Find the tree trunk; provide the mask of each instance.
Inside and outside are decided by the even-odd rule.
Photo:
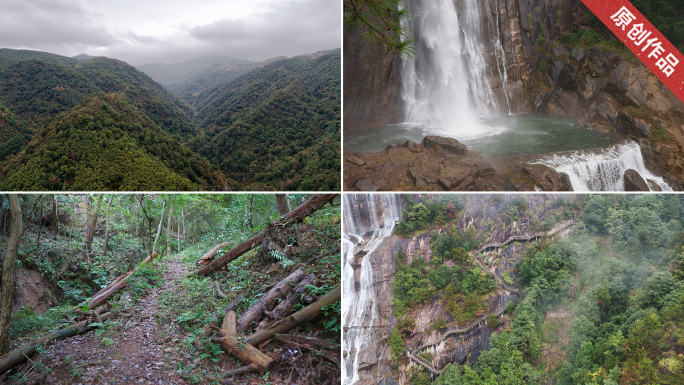
[[[295,284],[299,282],[304,277],[305,273],[304,268],[299,268],[279,283],[263,296],[242,315],[238,321],[237,328],[237,332],[244,332],[252,327],[252,325],[258,323],[264,315],[263,311],[265,310],[269,311],[275,307],[277,300],[282,298],[290,292]]]
[[[23,232],[24,228],[22,220],[22,214],[18,194],[8,194],[11,209],[12,221],[10,237],[8,241],[3,263],[2,276],[2,306],[0,312],[0,355],[6,354],[9,350],[9,330],[11,323],[11,315],[14,284],[15,263],[17,258],[17,251]]]
[[[184,214],[184,209],[183,207],[182,214],[182,231],[183,239],[186,243],[186,247],[189,246],[189,242],[187,241],[186,234],[186,226]]]
[[[253,334],[246,339],[248,343],[254,346],[258,346],[270,339],[277,333],[285,333],[308,322],[319,315],[323,313],[322,307],[332,304],[340,300],[341,296],[341,290],[339,286],[321,297],[314,303],[284,319],[277,321]]]
[[[278,304],[271,313],[273,320],[277,320],[289,315],[296,304],[300,303],[302,297],[306,291],[306,286],[314,284],[316,279],[315,274],[310,274],[305,277],[301,281],[292,292],[287,294],[287,297]]]
[[[159,225],[157,231],[156,237],[155,237],[152,249],[152,253],[156,253],[156,248],[160,235],[162,227],[163,221],[163,215],[165,206],[165,202],[163,202],[162,210],[160,216],[160,220]]]
[[[285,227],[302,221],[307,217],[324,206],[327,203],[332,201],[338,194],[319,194],[310,198],[306,202],[271,224],[265,229],[258,234],[240,244],[206,266],[188,275],[207,275],[229,263],[243,254],[259,246],[265,234],[270,230],[269,227]]]
[[[124,287],[126,284],[126,280],[137,271],[140,266],[150,263],[156,256],[157,258],[157,253],[153,253],[144,260],[137,266],[133,269],[125,274],[118,277],[111,283],[106,287],[102,289],[94,295],[92,299],[88,305],[91,310],[103,303],[117,291]]]
[[[94,329],[88,325],[94,322],[89,319],[70,326],[66,328],[53,332],[39,339],[33,340],[28,344],[16,349],[0,358],[0,374],[4,373],[10,369],[25,362],[30,356],[36,353],[38,347],[45,346],[54,341],[67,338]],[[113,313],[109,312],[100,316],[100,319],[103,321],[113,316]]]
[[[172,226],[172,220],[173,208],[173,204],[170,205],[170,210],[168,216],[166,231],[167,238],[166,241],[167,259],[171,254],[171,248]]]
[[[213,259],[216,253],[222,248],[232,243],[233,242],[225,242],[216,246],[206,253],[198,260],[196,264],[199,266],[203,266],[209,264]]]
[[[98,216],[99,211],[102,198],[102,195],[99,195],[97,201],[94,211],[91,211],[91,213],[86,239],[85,250],[87,254],[88,262],[89,266],[91,262],[90,256],[92,245],[93,240],[97,224]]]
[[[251,367],[255,371],[270,371],[276,362],[253,346],[245,342],[237,337],[236,326],[236,317],[235,312],[231,310],[226,313],[224,317],[221,329],[215,329],[218,333],[218,337],[211,339],[215,342],[218,342],[225,351],[233,355],[241,361]]]
[[[278,211],[281,216],[286,214],[290,211],[287,199],[287,195],[285,194],[276,194],[276,200]]]
[[[110,213],[111,207],[114,200],[115,194],[111,194],[109,203],[108,204],[106,215],[105,228],[105,235],[104,244],[103,255],[106,255],[108,252],[109,229]]]
[[[38,232],[36,242],[36,254],[40,255],[40,238],[42,234],[43,224],[44,226],[43,215],[43,208],[41,207],[38,224]]]
[[[177,229],[177,251],[180,251],[181,249],[181,228],[182,220],[179,220],[176,227]]]

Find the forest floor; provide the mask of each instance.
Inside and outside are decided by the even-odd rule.
[[[155,319],[157,311],[157,303],[160,293],[174,289],[180,277],[187,273],[186,269],[175,256],[167,262],[162,285],[154,289],[129,310],[110,321],[103,334],[92,332],[59,341],[45,349],[38,358],[42,364],[33,364],[36,369],[27,375],[28,383],[96,384],[104,383],[121,384],[182,384],[189,383],[176,373],[176,363],[184,361],[177,351],[164,346],[172,340],[173,325],[158,325]],[[159,269],[165,265],[157,265]],[[131,301],[125,297],[123,301]]]
[[[165,322],[159,315],[159,295],[183,292],[182,281],[188,270],[188,265],[180,260],[184,255],[179,253],[166,260],[156,264],[155,268],[163,271],[163,280],[136,303],[130,291],[123,294],[119,303],[129,302],[131,307],[124,305],[121,313],[104,323],[100,329],[59,341],[44,349],[27,364],[29,368],[21,378],[14,378],[13,383],[40,384],[76,384],[80,385],[99,384],[180,384],[203,383],[234,383],[230,380],[220,378],[222,372],[242,366],[239,362],[225,354],[217,344],[183,332],[178,321]],[[250,384],[276,384],[281,382],[270,379],[268,374],[262,375],[241,376],[235,383]],[[215,355],[201,354],[208,349],[214,350]]]

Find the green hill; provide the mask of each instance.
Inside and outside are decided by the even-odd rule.
[[[88,95],[101,89],[81,74],[63,66],[33,59],[18,62],[0,71],[0,103],[10,107],[17,116],[30,124],[43,124],[61,112],[69,110],[85,99]]]
[[[75,71],[85,76],[104,91],[108,93],[121,92],[136,103],[139,108],[143,109],[152,120],[167,132],[181,139],[185,140],[192,136],[197,134],[197,129],[192,120],[192,113],[189,107],[170,92],[143,73],[124,62],[113,59],[99,57],[86,61],[81,61],[75,66]]]
[[[71,58],[46,52],[29,50],[18,50],[14,49],[0,48],[0,58],[6,58],[18,60],[29,60],[33,59],[42,61],[48,63],[56,64],[68,67],[73,67],[79,60],[75,58]]]
[[[31,132],[28,127],[17,119],[15,114],[8,108],[0,104],[0,143],[4,144],[0,148],[0,162],[11,155],[18,153],[31,138]]]
[[[338,190],[340,178],[340,52],[315,54],[265,63],[243,63],[238,60],[222,64],[217,72],[201,60],[186,68],[186,74],[197,76],[193,81],[181,84],[197,104],[189,105],[147,75],[124,62],[103,57],[85,59],[84,55],[72,58],[35,51],[1,49],[0,57],[0,189],[19,190]]]
[[[340,141],[340,53],[332,53],[317,58],[299,57],[279,61],[253,71],[215,89],[204,93],[198,97],[198,119],[205,132],[194,142],[198,152],[220,167],[228,175],[251,188],[280,190],[339,189]]]
[[[225,180],[217,170],[163,131],[131,101],[122,94],[112,94],[96,93],[71,111],[62,119],[51,127],[50,131],[45,137],[33,142],[13,160],[11,166],[0,184],[0,188],[7,190],[126,190],[215,190],[224,188]]]

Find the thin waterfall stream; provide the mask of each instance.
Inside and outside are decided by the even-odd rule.
[[[346,194],[343,199],[344,208],[343,249],[343,288],[342,317],[344,329],[343,348],[344,364],[342,368],[342,384],[353,384],[359,380],[359,369],[360,355],[371,344],[373,329],[377,324],[379,317],[374,290],[373,270],[371,264],[372,253],[394,232],[395,223],[401,215],[400,195]],[[355,260],[356,255],[363,255],[360,263]]]

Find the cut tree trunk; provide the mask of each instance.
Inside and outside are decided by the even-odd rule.
[[[242,339],[238,339],[236,329],[236,317],[235,312],[231,310],[226,313],[224,317],[221,329],[215,328],[219,336],[211,340],[218,342],[225,351],[231,354],[250,367],[254,371],[270,371],[275,364],[275,361]]]
[[[332,201],[338,194],[319,194],[309,198],[306,202],[271,224],[265,229],[258,234],[250,238],[227,252],[204,267],[188,275],[207,275],[224,266],[245,253],[259,246],[265,234],[269,233],[271,227],[285,227],[302,221],[307,217],[324,206],[327,203]]]
[[[233,242],[225,242],[216,246],[206,253],[197,261],[197,265],[199,266],[203,266],[208,264],[213,260],[216,253],[222,248],[227,246]]]
[[[323,313],[322,307],[333,304],[341,299],[341,290],[339,286],[320,298],[314,303],[282,320],[277,321],[253,334],[247,338],[247,342],[255,346],[259,346],[264,342],[274,337],[278,333],[285,333],[308,322]]]
[[[258,329],[262,328],[273,321],[283,318],[289,315],[296,304],[300,303],[303,295],[306,291],[306,285],[314,285],[316,278],[314,274],[310,274],[303,278],[292,292],[288,293],[286,298],[281,301],[270,313],[270,318],[262,320],[259,324]]]
[[[126,284],[126,280],[138,270],[140,266],[150,263],[153,259],[157,257],[157,253],[153,253],[153,254],[149,256],[133,269],[125,274],[118,277],[107,286],[94,295],[88,306],[93,309],[103,303],[117,291],[123,288]]]
[[[258,301],[243,314],[238,321],[237,326],[238,332],[244,332],[260,321],[263,316],[263,311],[265,310],[269,311],[274,308],[278,300],[284,297],[292,290],[293,286],[299,282],[304,277],[305,273],[304,269],[300,268],[288,276],[267,292],[264,296],[260,297]]]
[[[92,320],[89,319],[70,326],[66,328],[56,331],[38,339],[34,340],[27,344],[8,353],[0,358],[0,374],[4,373],[10,369],[25,362],[30,356],[36,353],[39,346],[46,346],[53,341],[67,338],[90,330],[95,327],[88,326],[92,324]],[[103,321],[113,316],[113,313],[109,312],[100,316],[100,320]]]
[[[8,194],[11,211],[12,221],[10,237],[8,241],[2,268],[2,281],[1,292],[2,306],[0,312],[0,355],[9,351],[9,329],[11,325],[11,317],[12,303],[15,279],[15,263],[18,255],[17,250],[23,234],[24,228],[22,218],[22,213],[18,194]]]

